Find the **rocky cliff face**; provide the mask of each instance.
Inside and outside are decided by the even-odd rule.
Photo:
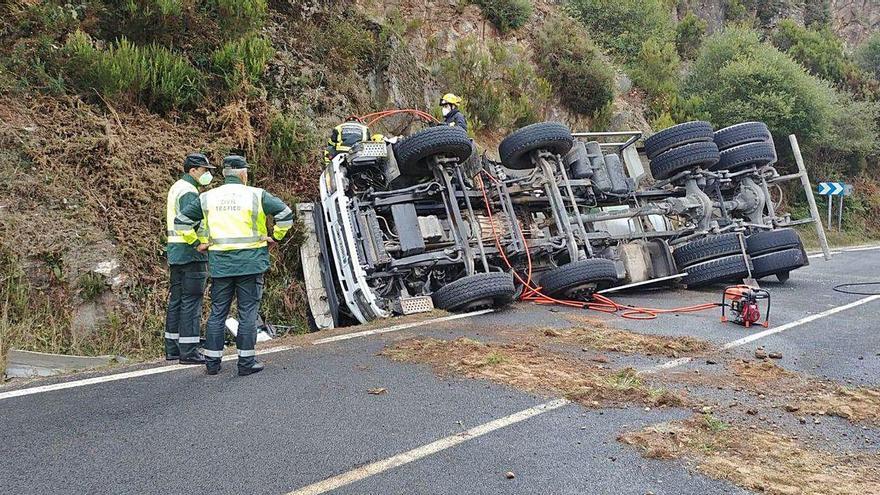
[[[832,26],[839,36],[846,40],[849,46],[855,46],[862,42],[874,32],[880,30],[880,0],[831,0]]]

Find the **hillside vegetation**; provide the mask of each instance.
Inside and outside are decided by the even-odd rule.
[[[784,171],[792,165],[785,145],[789,132],[799,135],[814,179],[842,179],[857,186],[844,223],[853,236],[864,238],[880,235],[880,167],[878,155],[878,102],[880,98],[880,33],[842,25],[832,2],[737,0],[701,2],[661,0],[457,0],[346,0],[127,0],[10,0],[0,5],[0,208],[2,279],[0,286],[0,357],[11,347],[69,353],[113,353],[145,358],[159,353],[166,284],[163,202],[185,153],[199,150],[217,162],[228,152],[244,153],[254,165],[254,181],[291,203],[313,198],[326,131],[346,116],[397,106],[433,110],[440,93],[461,93],[476,141],[491,151],[502,136],[517,127],[545,119],[562,120],[579,129],[635,128],[647,132],[690,119],[706,119],[719,127],[746,120],[764,120],[777,135]],[[276,249],[263,306],[270,321],[305,328],[302,291],[298,279],[298,234]],[[417,127],[401,117],[387,121],[379,131],[403,134]],[[800,198],[789,194],[790,209],[804,211]]]

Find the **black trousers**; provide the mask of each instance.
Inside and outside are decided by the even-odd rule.
[[[208,320],[206,332],[206,342],[204,353],[209,366],[214,366],[220,363],[223,353],[225,329],[225,322],[228,316],[233,298],[237,300],[239,323],[236,339],[236,345],[238,353],[238,365],[245,368],[253,366],[255,361],[256,325],[263,289],[263,274],[253,274],[240,276],[212,278],[211,293],[211,312]]]
[[[202,302],[205,290],[207,277],[207,264],[203,262],[193,262],[187,264],[170,266],[170,286],[165,326],[165,350],[167,358],[175,359],[179,357],[189,358],[197,357],[200,338],[200,326]]]

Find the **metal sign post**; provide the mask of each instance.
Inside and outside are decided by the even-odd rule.
[[[840,198],[838,212],[838,232],[842,231],[842,220],[844,204],[844,197],[852,194],[853,186],[851,185],[838,182],[819,182],[817,189],[818,194],[827,196],[828,200],[828,228],[831,228],[833,196],[837,196]]]

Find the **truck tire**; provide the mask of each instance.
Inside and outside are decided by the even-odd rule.
[[[424,129],[400,141],[393,146],[393,151],[402,174],[407,175],[421,175],[429,173],[428,158],[437,155],[441,155],[452,158],[457,158],[460,163],[464,163],[470,156],[474,148],[466,131],[459,127],[449,126],[438,126]]]
[[[741,253],[742,249],[737,232],[718,235],[713,235],[685,243],[677,247],[673,252],[673,257],[679,270],[709,260]]]
[[[653,177],[657,180],[667,179],[685,170],[698,166],[711,167],[717,163],[720,158],[720,154],[714,142],[697,142],[676,147],[659,155],[649,163]]]
[[[570,129],[566,125],[556,122],[541,122],[524,127],[507,136],[499,146],[499,152],[502,163],[505,167],[516,170],[530,169],[534,167],[529,154],[533,151],[543,149],[558,155],[565,155],[573,147],[573,140]]]
[[[746,122],[724,128],[714,133],[714,140],[720,151],[735,147],[744,144],[759,142],[772,142],[772,136],[766,124],[759,122]]]
[[[594,287],[597,291],[609,287],[618,281],[616,266],[614,262],[608,259],[600,258],[592,258],[574,262],[558,267],[543,274],[540,280],[541,292],[548,296],[572,298],[576,296],[576,292],[588,287]]]
[[[515,293],[515,289],[512,275],[508,273],[496,272],[480,273],[458,279],[434,292],[432,296],[435,307],[450,311],[469,311],[479,309],[502,306],[511,302]]]
[[[645,139],[644,144],[645,153],[650,160],[671,149],[687,144],[698,142],[712,142],[714,135],[711,123],[700,121],[693,121],[676,125],[660,131]]]
[[[787,280],[789,272],[806,265],[807,259],[802,249],[798,248],[792,248],[752,257],[753,269],[753,276],[755,279],[775,275],[783,282]]]
[[[694,288],[717,283],[731,281],[738,281],[748,276],[748,269],[747,262],[742,254],[735,255],[718,258],[693,265],[687,268],[688,274],[682,279],[682,283],[686,284],[690,288]]]
[[[746,144],[742,144],[725,150],[720,153],[720,160],[710,169],[715,170],[736,170],[747,166],[756,165],[760,166],[775,163],[777,159],[775,148],[772,142],[753,142]]]
[[[797,233],[794,229],[786,228],[777,230],[757,232],[747,237],[746,242],[748,254],[754,256],[791,248],[802,248],[802,243]]]

